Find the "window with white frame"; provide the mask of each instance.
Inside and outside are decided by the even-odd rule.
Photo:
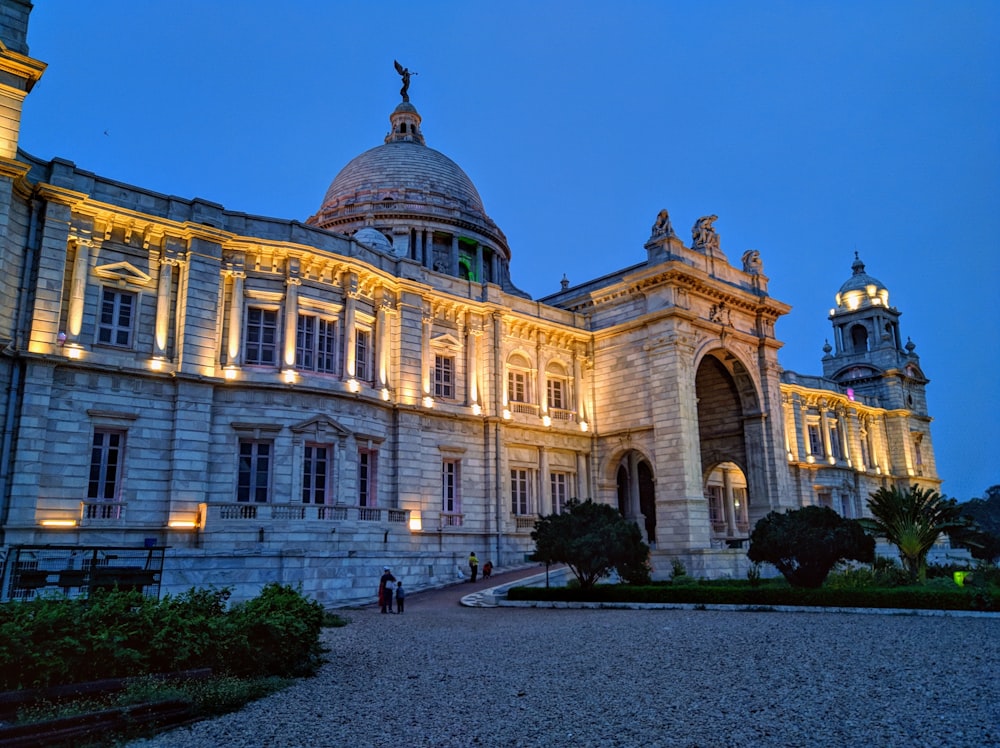
[[[553,513],[562,513],[565,509],[568,499],[568,486],[570,482],[570,474],[563,472],[550,472],[550,487]]]
[[[120,500],[121,476],[125,439],[125,432],[121,430],[95,429],[93,436],[87,497],[92,500],[116,502]]]
[[[561,379],[549,378],[547,381],[547,393],[548,407],[552,409],[561,410],[565,410],[565,382]]]
[[[312,314],[298,314],[296,341],[296,368],[304,370],[325,373],[334,373],[336,364],[336,320]]]
[[[306,443],[304,447],[303,464],[302,502],[306,504],[323,504],[328,503],[328,495],[331,485],[333,450],[331,445],[314,443]]]
[[[362,507],[372,507],[376,506],[377,490],[376,484],[377,472],[377,448],[358,448],[358,482],[357,487],[358,505]]]
[[[129,347],[132,343],[133,328],[137,302],[136,293],[103,287],[97,333],[97,343],[121,347]]]
[[[510,470],[511,478],[511,489],[512,511],[514,515],[526,515],[530,514],[531,508],[531,490],[530,470],[519,468],[515,468]]]
[[[508,402],[532,403],[530,385],[530,365],[521,355],[512,355],[508,362],[508,390]]]
[[[371,329],[356,327],[355,342],[355,378],[362,381],[371,381],[373,370],[372,362],[373,358],[372,337]]]
[[[239,453],[237,487],[237,502],[264,503],[268,501],[271,476],[273,444],[270,440],[243,439],[239,440]]]
[[[460,459],[443,459],[442,464],[442,511],[449,514],[461,513],[460,468]]]
[[[244,363],[251,365],[276,365],[277,361],[278,317],[277,311],[258,307],[249,307],[247,310]]]
[[[441,354],[435,354],[434,362],[433,385],[434,396],[438,398],[447,399],[453,399],[455,396],[455,357]]]

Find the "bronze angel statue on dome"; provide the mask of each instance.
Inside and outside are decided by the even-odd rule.
[[[394,60],[394,65],[397,72],[402,78],[402,87],[400,92],[403,102],[409,102],[408,89],[410,81],[411,72],[406,68],[401,65],[398,61]],[[416,75],[417,73],[413,71],[412,75]]]

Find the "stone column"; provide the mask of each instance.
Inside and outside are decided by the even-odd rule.
[[[392,301],[388,292],[383,289],[382,296],[378,303],[376,314],[376,338],[377,386],[384,389],[389,386],[391,370],[391,350],[389,322],[389,312],[391,308]]]
[[[737,531],[735,511],[733,489],[731,475],[731,469],[728,467],[722,470],[723,484],[723,504],[725,515],[725,519],[727,530],[727,536],[734,537],[737,535]]]
[[[587,472],[587,455],[582,452],[576,452],[576,465],[577,463],[575,493],[574,497],[582,501],[590,497],[589,492],[586,487],[589,486]]]
[[[297,333],[298,317],[298,303],[297,299],[298,287],[302,284],[299,275],[299,259],[289,257],[287,271],[284,316],[283,368],[294,369],[296,362]]]
[[[483,267],[483,247],[481,243],[477,242],[476,245],[475,266],[476,280],[480,283],[484,282]]]
[[[467,360],[466,365],[467,381],[466,394],[467,392],[466,405],[479,404],[479,395],[478,344],[482,331],[477,320],[470,312],[467,317],[466,332],[466,354]]]
[[[460,277],[459,252],[459,243],[457,234],[453,234],[452,238],[450,260],[451,271],[450,274],[457,277]]]
[[[827,407],[821,405],[820,410],[820,425],[822,441],[824,448],[824,458],[827,459],[833,455],[832,446],[830,436],[829,411]]]
[[[546,376],[546,365],[543,355],[543,347],[546,341],[546,334],[539,332],[536,345],[536,362],[537,368],[536,373],[537,401],[539,405],[540,415],[547,415],[548,411]]]
[[[91,247],[97,248],[96,241],[79,237],[76,241],[76,254],[73,265],[67,317],[66,343],[79,344],[88,281],[90,253]]]
[[[544,515],[548,515],[553,512],[552,499],[549,489],[549,470],[548,455],[545,446],[538,446],[539,458],[539,480],[540,486],[538,508],[538,512]]]
[[[173,267],[176,263],[175,259],[166,257],[165,252],[161,252],[160,257],[155,324],[154,347],[153,353],[155,357],[166,358],[170,320],[170,307]]]
[[[585,408],[584,389],[582,373],[582,362],[580,352],[574,350],[573,355],[573,395],[575,399],[575,406],[577,421],[582,422],[586,420]]]
[[[228,355],[227,364],[233,366],[240,366],[242,357],[242,328],[244,297],[243,285],[246,276],[242,264],[230,270],[231,280],[231,287],[229,317]]]
[[[432,375],[434,362],[431,353],[431,340],[433,328],[433,317],[432,308],[429,302],[425,301],[422,319],[421,350],[421,394],[425,397],[432,395]]]
[[[354,379],[356,372],[356,344],[357,338],[356,321],[356,309],[358,293],[358,279],[355,273],[347,272],[344,279],[345,304],[344,321],[344,347],[344,376],[348,379]]]

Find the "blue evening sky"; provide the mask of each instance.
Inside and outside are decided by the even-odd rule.
[[[573,285],[641,261],[655,215],[666,207],[683,241],[697,217],[715,212],[723,250],[735,265],[746,248],[759,249],[773,296],[794,306],[777,328],[784,368],[818,375],[834,297],[858,251],[870,274],[884,282],[928,377],[932,435],[945,494],[965,501],[1000,481],[1000,291],[1000,3],[900,1],[786,2],[591,2],[392,2],[136,0],[37,0],[29,30],[30,52],[50,67],[25,103],[21,148],[40,158],[62,157],[103,176],[183,198],[203,197],[236,211],[303,220],[316,211],[331,179],[353,156],[382,142],[400,85],[393,58],[416,72],[409,90],[429,145],[452,157],[475,182],[488,212],[510,239],[513,281],[535,297],[554,292],[564,272]]]

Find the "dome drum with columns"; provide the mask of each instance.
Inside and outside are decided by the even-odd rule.
[[[510,251],[503,233],[486,213],[480,195],[466,173],[447,156],[427,146],[420,127],[422,119],[409,100],[400,103],[390,116],[391,130],[383,145],[366,151],[348,163],[333,180],[318,212],[307,220],[308,224],[350,235],[365,229],[377,230],[387,241],[378,248],[388,248],[396,256],[410,259],[431,270],[467,280],[498,284],[510,292],[525,296],[509,280]]]

